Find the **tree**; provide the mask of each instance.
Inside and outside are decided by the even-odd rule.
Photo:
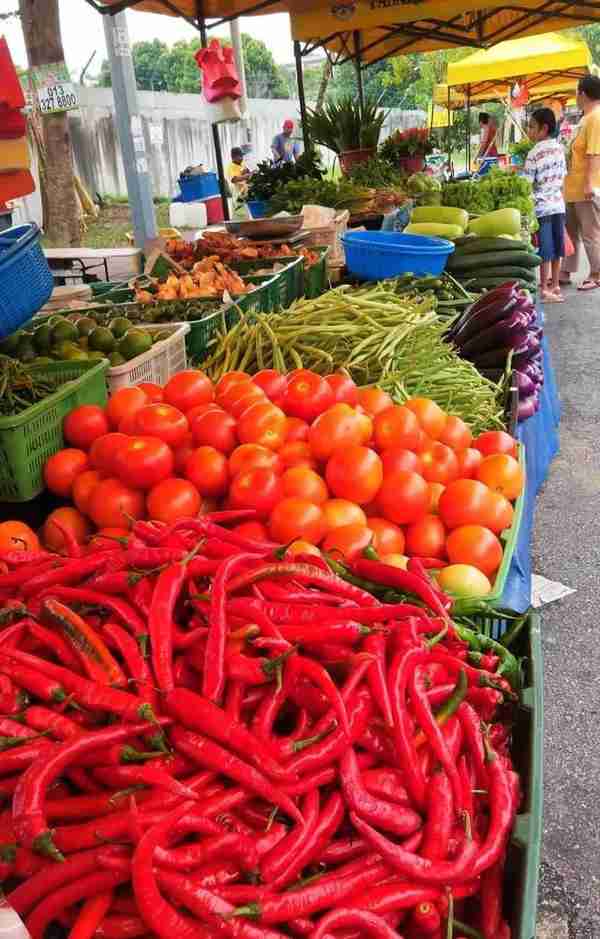
[[[393,82],[388,82],[386,77],[390,69],[389,61],[385,60],[369,66],[363,71],[363,87],[365,95],[379,99],[382,107],[393,107],[402,105],[402,91]],[[328,95],[333,97],[351,94],[358,95],[358,85],[355,65],[351,61],[338,66],[334,67],[332,80],[329,84]]]
[[[473,53],[468,49],[451,49],[425,53],[419,53],[396,57],[389,60],[389,67],[384,77],[384,84],[399,89],[402,94],[404,107],[427,109],[432,100],[435,86],[446,81],[448,63],[461,59]]]
[[[40,180],[44,210],[44,228],[49,241],[61,247],[76,246],[81,240],[80,218],[73,171],[73,156],[67,112],[40,115],[38,111],[34,118],[41,126],[41,149],[39,154]],[[19,0],[22,26],[30,69],[36,67],[64,61],[64,55],[59,21],[58,0]]]
[[[158,39],[133,43],[132,54],[137,86],[139,90],[164,91],[179,93],[198,93],[201,87],[201,75],[194,57],[201,44],[199,39],[177,41],[171,48]],[[287,98],[290,94],[289,82],[283,70],[277,66],[271,53],[263,42],[242,33],[242,42],[245,64],[248,97]],[[99,84],[104,87],[111,87],[110,65],[106,60],[102,65]],[[224,38],[223,43],[230,44]]]

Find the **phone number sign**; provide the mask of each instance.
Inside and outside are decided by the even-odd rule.
[[[59,113],[79,108],[79,101],[74,87],[72,83],[65,63],[61,62],[38,67],[33,70],[33,80],[37,95],[40,110],[44,114]]]

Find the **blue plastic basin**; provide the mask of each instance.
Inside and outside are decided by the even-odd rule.
[[[267,203],[264,201],[260,201],[257,200],[253,201],[248,201],[247,205],[251,215],[252,219],[258,219],[266,217],[266,211]]]
[[[449,255],[455,251],[454,243],[444,239],[418,235],[380,231],[378,232],[350,232],[343,235],[341,240],[345,250],[347,267],[350,272],[360,278],[367,280],[377,280],[391,278],[407,272],[437,275],[444,271]]]

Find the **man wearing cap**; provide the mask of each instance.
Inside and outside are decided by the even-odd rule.
[[[296,160],[300,154],[301,149],[299,143],[291,138],[294,128],[294,121],[290,119],[285,119],[282,132],[276,135],[273,140],[271,147],[273,154],[276,163],[287,162],[292,162]]]

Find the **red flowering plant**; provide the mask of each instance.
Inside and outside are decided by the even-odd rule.
[[[382,143],[379,153],[381,158],[395,164],[399,159],[409,157],[424,157],[433,152],[434,145],[430,137],[428,128],[418,128],[414,127],[403,131],[397,130]]]

